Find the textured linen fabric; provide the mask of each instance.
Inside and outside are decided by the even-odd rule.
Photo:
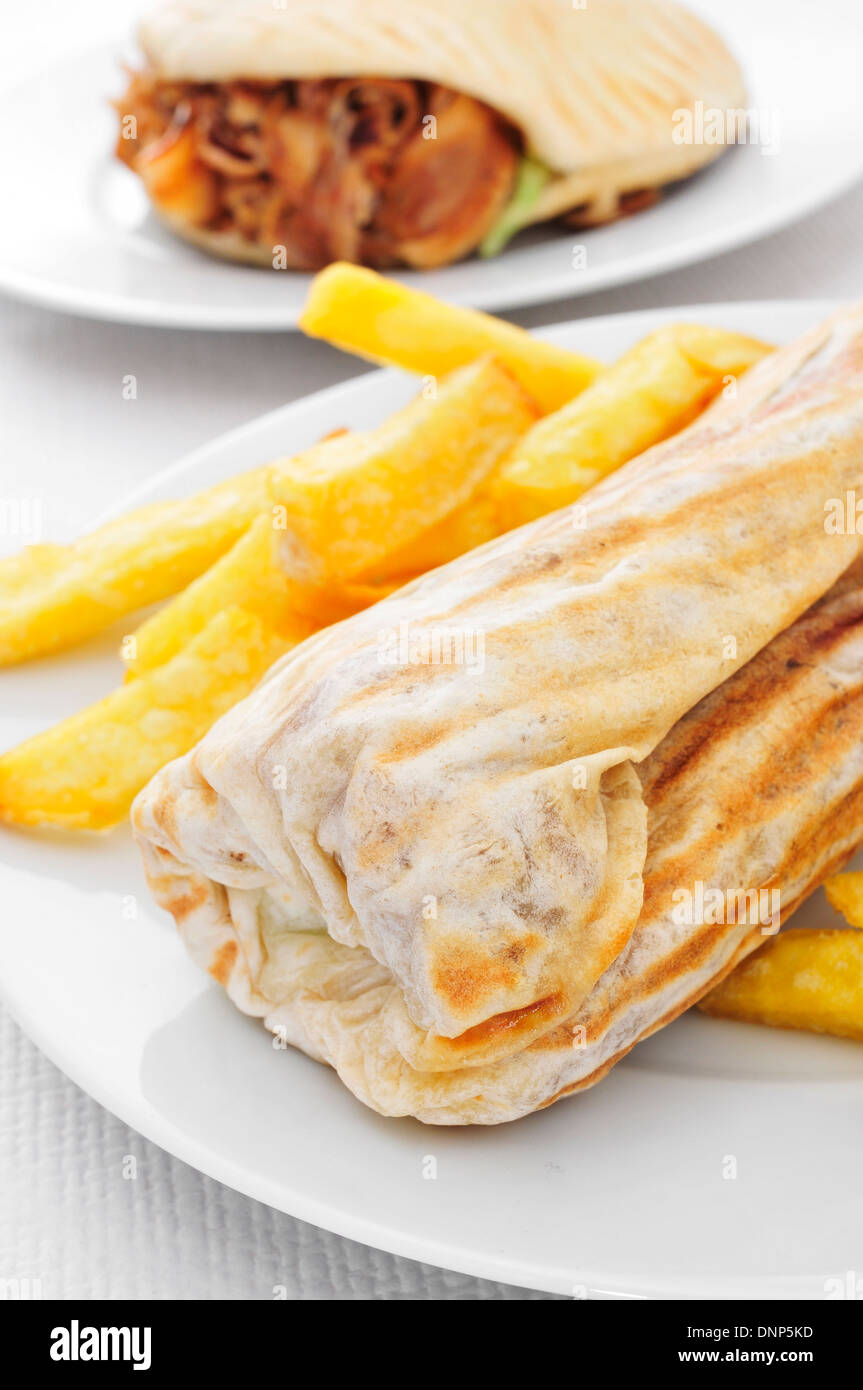
[[[546,1295],[436,1269],[369,1248],[318,1229],[223,1187],[146,1141],[91,1100],[56,1069],[22,1033],[3,1008],[0,1021],[0,1281],[18,1279],[45,1298],[82,1299],[386,1300],[545,1299]]]

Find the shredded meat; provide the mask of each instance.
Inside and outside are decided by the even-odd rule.
[[[501,215],[512,193],[520,152],[519,135],[485,104],[436,84],[371,78],[200,84],[161,81],[147,71],[131,74],[129,87],[118,107],[122,119],[117,155],[141,176],[155,204],[202,229],[233,233],[272,254],[284,246],[284,261],[290,268],[314,270],[338,258],[380,267],[400,265],[432,267],[450,263],[472,252]]]

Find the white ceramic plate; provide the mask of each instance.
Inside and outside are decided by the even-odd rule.
[[[447,300],[489,308],[516,306],[590,292],[697,261],[764,235],[805,215],[853,183],[863,172],[863,92],[856,69],[863,40],[863,18],[856,0],[819,0],[815,50],[811,0],[696,0],[695,5],[725,34],[746,67],[751,102],[774,153],[752,144],[735,148],[714,167],[674,190],[654,209],[617,224],[587,232],[544,230],[528,233],[496,261],[473,261],[431,274],[403,277]],[[153,219],[138,180],[111,157],[116,122],[107,102],[123,92],[118,51],[104,51],[72,62],[0,97],[0,164],[14,214],[0,218],[0,289],[45,305],[93,317],[156,325],[218,329],[288,329],[296,325],[310,277],[241,267],[215,261],[172,237]],[[586,264],[574,257],[575,246],[585,247]]]
[[[0,832],[0,973],[3,996],[26,1031],[74,1081],[140,1132],[202,1171],[275,1207],[368,1244],[472,1274],[562,1293],[588,1290],[591,1296],[824,1296],[824,1281],[860,1269],[863,1190],[860,1181],[863,1048],[852,1043],[687,1016],[639,1048],[596,1088],[510,1126],[443,1131],[379,1117],[356,1102],[331,1072],[293,1051],[276,1051],[261,1024],[241,1016],[185,956],[168,919],[150,905],[136,853],[125,830],[92,837]],[[375,372],[265,416],[189,457],[147,489],[153,498],[185,494],[312,441],[335,425],[370,426],[408,398],[415,383],[397,374]],[[106,691],[119,675],[114,642],[0,674],[0,747],[5,747]],[[664,320],[685,316],[784,341],[819,319],[826,305],[768,304],[698,307],[585,321],[546,331],[554,341],[609,359]],[[836,923],[820,891],[797,921]],[[424,1158],[437,1158],[437,1180],[423,1179]],[[729,1156],[737,1162],[737,1180],[722,1177]]]

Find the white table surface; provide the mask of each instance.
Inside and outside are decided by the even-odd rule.
[[[40,1279],[44,1297],[270,1299],[278,1288],[290,1299],[523,1299],[543,1296],[433,1269],[356,1245],[251,1201],[202,1176],[135,1134],[83,1094],[46,1060],[0,1009],[0,1279]],[[287,335],[226,335],[150,330],[73,319],[0,299],[0,487],[4,496],[43,498],[46,535],[71,531],[191,448],[259,413],[362,370],[324,346]],[[559,302],[512,316],[527,326],[608,312],[709,301],[863,296],[863,186],[821,212],[773,238],[694,267],[601,295]],[[0,81],[16,78],[123,31],[139,6],[131,0],[42,0],[0,20]],[[138,399],[123,400],[121,379],[130,372],[138,378]],[[127,1154],[137,1158],[137,1180],[122,1177]]]

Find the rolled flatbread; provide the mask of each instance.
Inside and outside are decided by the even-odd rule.
[[[753,660],[838,582],[862,551],[856,529],[825,526],[825,507],[863,484],[863,310],[837,316],[747,373],[734,400],[721,400],[685,433],[640,457],[586,496],[581,506],[544,518],[424,577],[374,608],[307,641],[277,665],[254,694],[217,723],[195,751],[164,769],[137,799],[133,815],[153,893],[174,914],[194,952],[244,1007],[277,1021],[299,1045],[333,1063],[361,1097],[385,1112],[473,1120],[525,1113],[515,1098],[489,1116],[483,1104],[436,1100],[432,1079],[509,1065],[597,1001],[610,971],[627,959],[657,892],[649,871],[662,845],[656,814],[678,847],[696,827],[691,786],[673,814],[657,767],[673,760],[687,717],[711,720],[709,744],[723,754],[722,720],[700,703],[722,689],[729,733],[749,741],[770,723],[751,697],[762,678]],[[786,871],[781,835],[762,864],[752,859],[752,845],[768,845],[769,806],[756,797],[754,831],[741,813],[723,811],[734,770],[722,763],[696,783],[714,829],[730,814],[715,853],[734,844],[733,885],[760,886],[778,877],[793,902],[833,863],[829,844],[801,877]],[[369,1007],[370,989],[387,994],[373,1033],[376,1057],[385,1035],[407,1070],[388,1099],[385,1084],[361,1085],[352,1066],[302,1022],[310,988],[323,1002]],[[682,988],[654,1017],[639,1013],[637,1036],[709,984],[731,959],[719,945],[696,967],[685,949],[671,976]],[[814,773],[789,786],[811,838],[828,795]],[[772,715],[778,739],[797,737],[802,702],[792,676]],[[437,661],[442,632],[483,659]],[[313,970],[317,984],[295,986],[298,953]],[[378,1065],[359,1042],[366,1077]],[[810,627],[781,638],[802,642]]]
[[[155,894],[175,914],[184,943],[197,963],[223,985],[238,1008],[264,1021],[281,1040],[334,1067],[344,1082],[365,1104],[388,1116],[412,1115],[431,1124],[498,1123],[515,1119],[598,1082],[634,1045],[685,1011],[786,919],[826,875],[839,869],[863,842],[863,567],[858,563],[827,597],[680,721],[639,769],[648,811],[649,847],[644,872],[644,905],[632,937],[575,1014],[513,1054],[494,1063],[438,1072],[419,1070],[408,1061],[403,1001],[396,981],[364,948],[345,948],[321,932],[300,931],[225,910],[224,889],[153,847],[145,849]]]

